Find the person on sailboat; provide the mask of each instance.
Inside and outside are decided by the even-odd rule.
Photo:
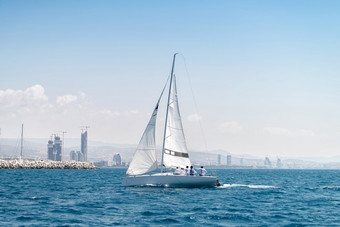
[[[204,176],[207,172],[202,165],[201,167],[198,171],[198,175],[200,176]]]
[[[194,168],[193,167],[192,165],[190,168],[190,176],[195,176],[196,172]]]
[[[184,168],[181,168],[181,172],[180,175],[185,175],[185,171]]]
[[[185,173],[186,176],[189,176],[189,168],[190,167],[186,166]]]
[[[181,175],[181,171],[177,166],[174,172],[174,175]]]

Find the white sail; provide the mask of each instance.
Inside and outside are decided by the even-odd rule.
[[[156,106],[141,139],[133,157],[133,158],[126,173],[128,175],[136,175],[141,174],[152,171],[157,169],[156,149],[155,138],[155,131],[156,121],[158,109],[159,101],[158,101]]]
[[[175,75],[173,75],[170,94],[169,93],[168,115],[166,127],[166,133],[164,145],[164,158],[163,162],[164,166],[168,168],[172,168],[179,167],[184,168],[187,166],[191,166],[191,164],[188,153],[180,114],[179,110],[177,94],[176,82]]]
[[[151,117],[134,154],[133,158],[125,175],[137,175],[153,171],[158,168],[156,156],[156,149],[155,134],[156,122],[159,104],[167,84],[167,81],[163,89],[155,107]]]

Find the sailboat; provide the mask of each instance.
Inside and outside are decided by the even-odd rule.
[[[169,90],[164,131],[162,151],[162,156],[160,166],[160,171],[155,171],[159,169],[156,156],[156,147],[155,136],[156,120],[160,101],[166,86],[163,89],[154,109],[151,117],[138,145],[125,176],[122,181],[122,186],[151,186],[174,187],[212,187],[216,186],[217,177],[213,176],[196,176],[178,175],[168,172],[163,172],[164,168],[185,168],[192,165],[189,156],[187,148],[179,109],[176,84],[176,80],[174,72],[175,61],[177,53],[175,53],[173,57],[171,74],[170,77]]]

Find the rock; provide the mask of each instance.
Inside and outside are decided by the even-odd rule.
[[[20,160],[1,160],[0,158],[0,169],[99,169],[91,162],[85,162],[65,161],[58,161],[42,160],[38,161]]]

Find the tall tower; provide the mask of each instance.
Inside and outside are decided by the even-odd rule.
[[[81,148],[82,158],[83,160],[81,161],[87,161],[87,129],[86,131],[81,133]]]
[[[62,142],[59,136],[55,136],[54,141],[54,147],[55,161],[61,161],[62,159]]]
[[[53,155],[54,148],[52,139],[52,137],[50,141],[49,139],[47,146],[48,150],[48,159],[50,160],[54,160],[54,153]]]
[[[48,142],[47,146],[48,150],[47,151],[48,155],[48,159],[54,161],[61,161],[62,159],[62,141],[59,136],[58,136],[54,134],[54,135],[52,135],[50,140]],[[54,136],[54,140],[52,140],[53,136]]]
[[[278,168],[282,168],[282,163],[280,158],[277,159],[276,167]]]
[[[217,161],[218,165],[221,165],[221,156],[222,155],[218,154]]]
[[[271,168],[271,162],[269,158],[270,157],[266,157],[264,163],[265,166]]]
[[[68,133],[65,131],[58,131],[55,133],[62,133],[62,145],[61,156],[62,159],[64,153],[65,156],[64,151],[64,146],[65,148],[64,143],[65,133]]]

